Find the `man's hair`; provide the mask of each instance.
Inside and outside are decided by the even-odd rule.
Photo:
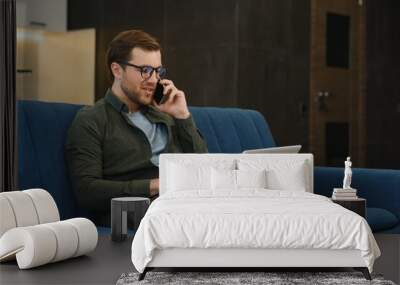
[[[156,38],[141,30],[128,30],[118,34],[110,43],[106,55],[106,61],[108,69],[108,75],[111,82],[112,83],[114,79],[114,76],[111,69],[111,64],[114,62],[122,62],[130,60],[131,52],[133,48],[137,47],[147,51],[158,51],[162,49],[159,43]],[[123,65],[122,68],[126,68]]]

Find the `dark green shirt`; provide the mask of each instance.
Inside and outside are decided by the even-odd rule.
[[[149,189],[150,179],[157,178],[159,174],[158,169],[150,160],[152,156],[151,146],[143,131],[131,123],[127,115],[128,107],[109,90],[104,98],[96,102],[94,106],[83,107],[77,114],[69,129],[66,144],[66,158],[69,170],[71,182],[80,205],[97,217],[104,216],[104,219],[98,218],[98,224],[109,224],[110,204],[111,197],[134,196],[150,197]],[[195,125],[192,116],[186,119],[175,119],[171,116],[156,109],[149,105],[141,110],[148,120],[153,123],[162,123],[166,125],[168,133],[168,141],[165,152],[170,153],[202,153],[207,152],[207,147]]]

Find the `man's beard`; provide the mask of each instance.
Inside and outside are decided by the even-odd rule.
[[[149,102],[144,102],[139,98],[141,97],[140,94],[137,93],[127,87],[121,82],[121,89],[127,98],[134,103],[140,106],[148,105],[151,103]]]

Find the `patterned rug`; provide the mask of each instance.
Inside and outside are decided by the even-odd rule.
[[[227,285],[266,284],[270,285],[315,284],[341,285],[350,284],[363,284],[396,285],[392,281],[384,280],[382,276],[372,274],[373,281],[366,280],[361,272],[155,272],[149,271],[144,280],[138,281],[139,273],[134,273],[122,274],[116,284],[118,285],[151,284],[163,285],[164,284],[180,285],[193,284],[211,284],[215,285],[220,284]]]

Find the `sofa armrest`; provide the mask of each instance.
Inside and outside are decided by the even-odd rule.
[[[367,199],[367,207],[373,207],[386,209],[396,215],[400,220],[400,170],[379,169],[353,168],[352,182],[351,187],[358,189],[358,196]],[[344,172],[344,168],[326,167],[314,167],[314,193],[330,197],[334,187],[340,188],[343,184]]]

